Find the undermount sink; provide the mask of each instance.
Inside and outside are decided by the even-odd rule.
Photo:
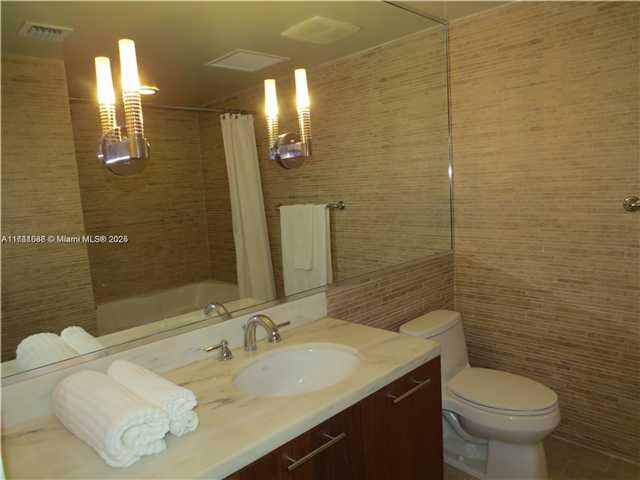
[[[235,386],[246,393],[261,397],[276,397],[300,395],[324,389],[340,382],[352,375],[360,363],[360,358],[356,350],[347,346],[333,343],[307,343],[275,350],[260,357],[245,367],[235,376],[234,381]]]

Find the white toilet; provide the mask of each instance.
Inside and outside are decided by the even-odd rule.
[[[489,479],[547,479],[546,459],[542,440],[561,422],[557,395],[546,386],[524,377],[497,370],[470,367],[461,316],[457,311],[437,310],[410,321],[400,328],[401,333],[433,340],[441,343],[441,368],[445,462],[478,478]]]

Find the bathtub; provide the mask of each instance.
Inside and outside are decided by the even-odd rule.
[[[144,295],[98,304],[96,310],[97,332],[101,336],[157,321],[181,315],[188,312],[201,311],[210,302],[226,303],[239,298],[239,290],[236,284],[212,280],[208,280],[179,287]]]
[[[223,303],[229,312],[242,310],[267,301],[249,297],[238,298],[239,293],[237,285],[213,280],[209,280],[151,294],[97,305],[97,323],[100,341],[106,347],[145,337],[156,333],[187,325],[208,318],[216,318],[216,314],[205,315],[203,307],[212,302]]]

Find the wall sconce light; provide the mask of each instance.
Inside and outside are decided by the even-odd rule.
[[[140,90],[140,94],[143,95],[154,95],[159,92],[159,88],[155,86],[151,85],[141,85]]]
[[[134,41],[122,38],[119,42],[119,48],[122,92],[123,96],[126,136],[124,136],[121,127],[117,125],[115,98],[109,57],[96,57],[95,61],[98,98],[102,136],[98,146],[97,158],[114,174],[124,176],[138,173],[144,169],[150,157],[150,146],[144,135],[144,127],[141,98],[141,90]]]
[[[279,112],[276,87],[276,80],[268,79],[264,81],[265,93],[265,111],[267,122],[270,159],[278,162],[283,167],[288,169],[300,167],[306,159],[311,157],[311,131],[310,100],[305,69],[296,69],[294,73],[296,90],[296,99],[299,128],[299,133],[288,132],[283,134],[279,134],[278,118]]]

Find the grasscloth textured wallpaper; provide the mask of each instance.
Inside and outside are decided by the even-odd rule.
[[[2,234],[6,236],[17,235],[82,235],[84,230],[77,170],[75,159],[64,64],[60,61],[8,56],[2,59]],[[31,334],[44,331],[59,333],[67,325],[78,325],[95,334],[96,321],[87,250],[84,244],[46,243],[3,243],[2,248],[2,360],[15,357],[15,348],[21,339]]]
[[[312,99],[313,159],[301,169],[285,170],[267,158],[266,132],[263,111],[263,85],[258,86],[221,101],[219,105],[258,111],[256,127],[271,248],[278,291],[282,293],[280,222],[277,206],[281,204],[346,202],[347,210],[332,212],[332,248],[335,280],[347,279],[441,251],[450,250],[450,219],[448,173],[446,81],[443,33],[438,27],[334,62],[309,69],[308,78]],[[298,130],[292,72],[288,77],[278,79],[281,132]]]
[[[440,309],[452,309],[454,304],[453,265],[453,253],[443,253],[433,255],[356,278],[332,286],[327,290],[328,314],[332,317],[385,329],[396,330],[403,324],[429,311]]]
[[[624,197],[640,190],[639,127],[639,3],[630,2],[590,3],[519,3],[453,22],[450,28],[451,95],[455,178],[455,307],[463,313],[471,358],[476,365],[499,368],[527,375],[550,386],[559,394],[563,419],[557,435],[637,461],[640,453],[639,274],[640,215],[625,213],[620,205]]]
[[[129,177],[118,177],[105,170],[95,158],[96,140],[100,131],[97,111],[94,105],[73,103],[71,108],[86,232],[91,235],[128,235],[129,242],[121,244],[97,243],[88,245],[96,304],[179,286],[212,278],[208,241],[208,232],[205,205],[205,183],[201,155],[198,114],[194,112],[163,110],[148,108],[144,111],[145,131],[152,144],[152,160],[142,173]]]

